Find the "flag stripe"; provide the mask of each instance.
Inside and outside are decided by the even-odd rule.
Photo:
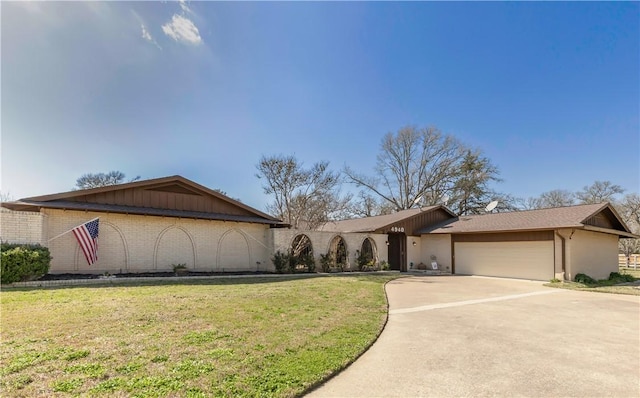
[[[73,229],[72,231],[77,240],[80,247],[89,265],[91,265],[96,262],[98,258],[97,256],[98,242],[97,243],[99,226],[98,220],[94,220],[81,225]]]

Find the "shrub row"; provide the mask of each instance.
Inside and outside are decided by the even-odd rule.
[[[48,248],[35,244],[13,244],[3,243],[0,245],[1,259],[1,269],[0,282],[3,284],[32,280],[36,279],[48,273],[51,259],[51,256]]]
[[[632,275],[626,274],[621,274],[617,272],[611,272],[608,279],[597,281],[591,277],[583,273],[579,273],[574,277],[575,282],[581,283],[587,285],[591,285],[604,282],[610,282],[611,284],[615,284],[627,282],[632,282],[636,280]]]
[[[271,259],[276,269],[276,273],[285,273],[308,272],[315,272],[315,260],[311,254],[297,256],[290,253],[291,252],[284,253],[278,250]]]
[[[633,282],[637,279],[636,278],[629,274],[621,274],[617,272],[611,272],[609,276],[609,280],[614,282],[615,283]]]

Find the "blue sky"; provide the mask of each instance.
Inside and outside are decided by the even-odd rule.
[[[596,180],[610,180],[632,192],[640,192],[640,3],[430,3],[394,3],[360,2],[339,3],[93,2],[1,2],[1,190],[17,198],[70,190],[80,174],[116,170],[145,179],[178,174],[212,188],[218,188],[262,210],[269,199],[263,193],[254,168],[261,155],[294,154],[307,165],[326,159],[336,171],[345,165],[364,173],[372,173],[382,136],[406,125],[434,126],[483,151],[497,165],[503,180],[496,189],[523,198],[554,189],[578,190]]]

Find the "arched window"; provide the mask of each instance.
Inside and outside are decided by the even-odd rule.
[[[298,272],[306,270],[312,273],[315,269],[315,262],[311,240],[307,235],[300,234],[293,239],[290,251],[291,256],[290,261],[290,267],[294,267],[291,271]]]
[[[347,265],[347,249],[346,244],[344,240],[341,236],[335,236],[331,242],[330,248],[330,252],[334,260],[336,265],[343,268]]]
[[[363,242],[361,247],[360,256],[359,262],[361,262],[365,265],[374,265],[376,257],[375,248],[375,244],[370,238],[366,238]]]
[[[295,237],[292,243],[291,250],[292,255],[297,257],[313,255],[313,249],[312,244],[310,239],[307,235],[301,234]]]

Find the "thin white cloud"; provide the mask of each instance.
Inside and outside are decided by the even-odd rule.
[[[142,34],[142,38],[152,43],[157,47],[160,49],[162,49],[146,28],[146,27],[142,22],[141,24]]]
[[[184,13],[193,13],[191,9],[188,6],[185,0],[179,0],[179,4],[181,8]]]
[[[180,15],[174,14],[171,21],[166,23],[162,27],[163,32],[168,36],[179,42],[184,42],[184,43],[197,45],[202,43],[202,39],[199,33],[198,29],[192,21],[185,17]]]
[[[142,37],[147,40],[149,41],[153,41],[153,39],[149,32],[147,30],[144,24],[141,24],[142,33]]]

